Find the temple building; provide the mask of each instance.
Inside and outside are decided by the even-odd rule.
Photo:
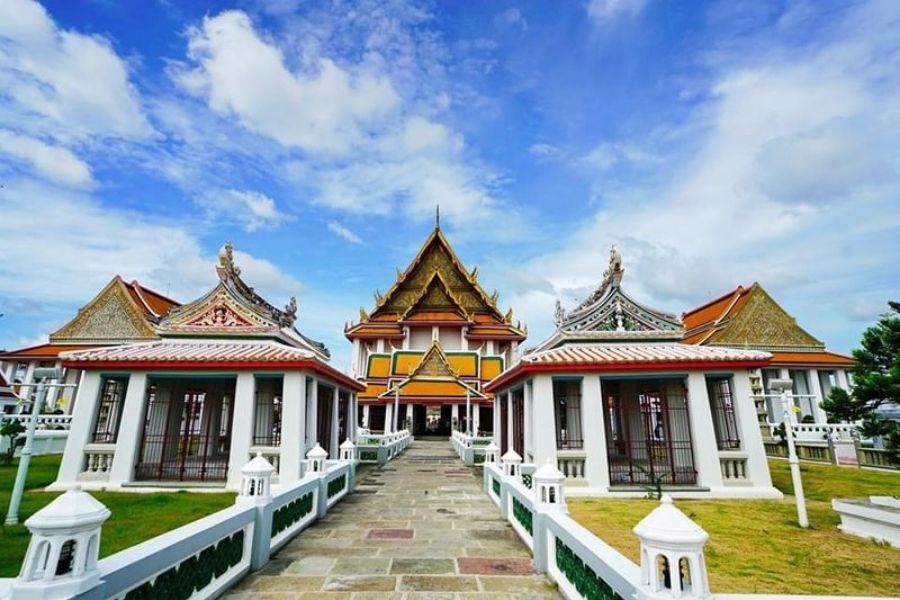
[[[362,425],[372,430],[388,431],[406,427],[416,434],[448,435],[452,429],[474,433],[480,430],[490,432],[494,428],[492,396],[483,389],[486,383],[501,373],[514,359],[518,345],[527,335],[519,324],[513,324],[512,311],[501,312],[497,304],[498,294],[487,295],[477,280],[477,269],[467,270],[458,258],[441,230],[438,222],[411,263],[385,294],[375,293],[375,306],[370,313],[361,308],[359,322],[346,326],[345,335],[352,343],[351,372],[366,383],[366,390],[359,395]]]
[[[850,389],[849,371],[855,364],[852,358],[826,350],[824,344],[798,325],[795,319],[782,308],[757,282],[749,287],[740,286],[724,295],[683,314],[682,318],[686,329],[683,343],[711,347],[731,347],[763,350],[772,354],[771,363],[764,368],[751,372],[751,383],[760,413],[764,412],[769,425],[779,424],[783,418],[780,396],[769,387],[770,380],[789,377],[793,382],[792,400],[797,409],[788,413],[796,423],[827,423],[827,417],[820,405],[834,387]]]
[[[613,247],[608,268],[599,287],[575,309],[567,311],[557,304],[555,332],[544,342],[526,351],[519,361],[483,388],[494,395],[497,415],[493,435],[504,453],[514,449],[526,462],[541,465],[549,461],[566,474],[567,493],[578,495],[645,495],[655,485],[679,496],[780,498],[780,493],[772,486],[750,386],[750,372],[768,366],[771,354],[757,350],[683,345],[684,327],[676,316],[644,306],[626,293],[621,284],[624,273],[620,254]]]
[[[82,371],[76,368],[63,368],[60,354],[67,351],[88,349],[133,342],[159,339],[155,329],[161,319],[181,304],[134,281],[128,283],[117,275],[87,304],[79,310],[74,318],[50,335],[48,343],[0,353],[0,371],[9,383],[25,401],[20,405],[4,404],[2,410],[8,412],[23,410],[27,411],[34,385],[33,374],[36,367],[57,367],[63,369],[63,384],[79,384]],[[75,387],[61,389],[51,388],[46,399],[45,410],[71,413]]]
[[[341,440],[355,437],[355,394],[366,387],[329,365],[329,350],[295,329],[296,303],[293,298],[283,310],[272,306],[244,282],[234,261],[231,245],[227,243],[219,253],[218,284],[200,299],[167,311],[145,340],[90,349],[71,349],[59,355],[64,368],[84,371],[75,404],[70,432],[55,488],[62,489],[76,485],[98,488],[193,486],[239,488],[241,467],[259,452],[275,465],[281,484],[299,480],[306,451],[318,443],[334,458]]]

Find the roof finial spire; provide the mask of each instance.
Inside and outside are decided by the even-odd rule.
[[[440,209],[439,204],[436,204],[435,224],[435,228],[440,230]]]

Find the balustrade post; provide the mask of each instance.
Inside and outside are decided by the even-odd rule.
[[[276,470],[260,452],[241,469],[241,484],[240,493],[236,499],[236,504],[255,507],[255,511],[251,558],[251,569],[255,571],[266,565],[270,557],[272,516],[273,518],[271,487],[271,479]]]
[[[556,512],[567,513],[564,494],[564,484],[566,477],[553,463],[549,458],[544,464],[532,474],[532,491],[534,495],[534,515],[532,535],[533,543],[533,562],[536,572],[547,573],[549,566],[547,535],[548,530],[547,523],[549,513]]]

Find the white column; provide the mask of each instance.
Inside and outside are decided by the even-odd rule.
[[[789,412],[789,417],[792,424],[797,424],[799,421],[799,414],[792,409],[797,404],[792,391],[788,391],[787,397]],[[780,417],[777,419],[778,423],[782,420],[780,416],[784,408],[779,398],[776,399],[777,410],[775,414]],[[779,371],[779,377],[782,379],[790,379],[789,369],[785,368],[781,368]]]
[[[688,384],[687,405],[689,417],[695,466],[698,473],[698,484],[712,488],[722,487],[723,483],[718,455],[718,450],[710,406],[705,376],[703,372],[693,372],[688,375]]]
[[[129,377],[117,437],[116,449],[110,473],[109,481],[111,485],[118,486],[132,481],[134,468],[139,446],[142,440],[141,430],[144,423],[144,416],[146,400],[147,376],[146,372],[132,372]]]
[[[476,403],[472,405],[472,430],[474,435],[478,434],[480,423],[480,405]]]
[[[84,447],[92,441],[93,428],[100,396],[102,379],[99,372],[91,371],[86,371],[77,393],[77,400],[75,408],[72,414],[72,420],[61,464],[55,485],[60,486],[73,485],[76,481],[78,474],[82,472],[85,460]]]
[[[605,415],[601,383],[599,376],[595,373],[585,375],[582,380],[581,413],[584,450],[586,455],[585,474],[590,487],[605,488],[610,486],[605,423]]]
[[[748,457],[747,462],[747,477],[752,481],[754,486],[771,487],[771,481],[760,428],[759,429],[755,404],[751,396],[752,392],[748,372],[744,371],[737,371],[733,377],[733,399],[738,429],[740,433],[741,447]]]
[[[812,404],[813,413],[816,423],[827,423],[827,415],[820,405],[825,399],[821,388],[818,369],[809,369],[807,375],[810,385],[810,391],[814,398]]]
[[[394,404],[390,403],[385,406],[385,418],[384,433],[391,433],[391,426],[393,422],[393,416]]]
[[[239,489],[241,481],[241,469],[250,459],[250,448],[252,444],[252,420],[250,416],[254,414],[255,379],[253,372],[242,371],[238,373],[235,388],[234,405],[229,460],[227,487],[234,490]]]
[[[836,372],[837,385],[843,389],[849,392],[850,387],[846,371],[843,369],[837,369]]]
[[[307,432],[306,439],[308,448],[314,448],[318,440],[317,422],[318,412],[318,380],[314,377],[310,377],[309,397],[307,399]]]
[[[281,450],[279,470],[279,484],[282,486],[298,481],[301,473],[301,463],[305,458],[306,450],[305,446],[306,396],[305,376],[299,371],[287,371],[283,377],[281,429]]]
[[[31,396],[32,392],[32,386],[30,385],[34,380],[34,371],[38,361],[28,361],[22,384],[19,388],[19,396],[28,401],[32,401],[33,400]]]
[[[472,426],[471,398],[470,393],[467,388],[466,393],[466,423],[465,432],[470,435],[474,434]]]
[[[533,416],[534,422],[540,424],[534,431],[534,464],[542,465],[549,459],[554,466],[557,464],[556,431],[552,379],[550,375],[538,374],[532,379],[533,385]]]
[[[0,363],[4,366],[2,370],[4,379],[12,386],[13,381],[13,377],[16,365],[15,361],[10,362],[6,362]]]
[[[367,404],[363,406],[362,424],[364,428],[368,429],[369,427],[370,409],[370,405]]]
[[[333,389],[331,407],[332,411],[330,443],[329,454],[332,459],[336,459],[339,455],[338,450],[340,444],[343,440],[339,440],[339,413],[340,391],[337,385]]]
[[[347,403],[347,434],[350,440],[355,442],[357,435],[356,431],[357,427],[358,413],[356,403],[356,393],[351,391],[352,392],[348,392]]]
[[[492,407],[493,413],[493,433],[494,443],[499,446],[501,442],[501,431],[500,414],[501,416],[500,406],[501,398],[499,391],[495,393]]]
[[[460,327],[460,340],[461,344],[460,346],[461,350],[468,350],[468,348],[467,327]]]
[[[399,409],[400,405],[399,400],[399,386],[395,390],[394,405],[394,410],[391,431],[394,432],[398,431],[397,421],[399,414]]]
[[[524,390],[524,453],[523,460],[526,462],[533,462],[533,434],[534,436],[533,417],[534,412],[533,403],[533,386],[526,384]]]
[[[453,429],[460,430],[459,411],[459,404],[453,404],[451,408],[451,428]]]

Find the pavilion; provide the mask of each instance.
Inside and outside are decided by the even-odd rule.
[[[685,328],[683,343],[711,347],[735,347],[762,350],[772,353],[771,362],[764,368],[750,373],[754,396],[770,428],[783,420],[779,396],[769,385],[770,380],[789,378],[794,382],[791,398],[797,410],[789,413],[792,420],[798,423],[825,424],[828,418],[820,405],[834,387],[850,389],[849,372],[856,363],[851,357],[828,351],[823,343],[804,330],[757,282],[746,288],[741,286],[682,315]]]
[[[296,306],[294,299],[283,309],[278,309],[256,294],[241,278],[229,243],[221,249],[217,268],[218,284],[201,298],[169,311],[153,330],[157,339],[84,350],[73,350],[61,353],[63,367],[84,371],[75,406],[69,439],[54,488],[83,487],[108,488],[179,486],[239,488],[241,467],[256,453],[262,453],[276,466],[281,484],[298,481],[306,451],[318,444],[336,458],[340,441],[355,437],[355,395],[365,387],[330,365],[328,349],[295,330]]]
[[[493,410],[480,410],[493,407],[492,397],[482,388],[514,360],[519,343],[526,338],[526,330],[512,321],[512,311],[501,312],[497,304],[498,294],[487,295],[477,280],[477,268],[470,271],[464,267],[441,230],[438,217],[435,227],[409,266],[402,272],[386,294],[375,293],[375,307],[370,313],[361,308],[359,322],[346,326],[345,335],[352,343],[351,373],[366,383],[366,390],[359,395],[363,425],[373,430],[396,430],[404,425],[416,435],[427,434],[449,435],[452,430],[475,432],[494,430]]]
[[[641,305],[621,288],[624,271],[619,253],[613,247],[608,268],[599,287],[575,309],[567,312],[557,305],[556,330],[546,341],[527,351],[518,362],[484,387],[486,392],[494,394],[497,418],[494,435],[503,452],[514,451],[528,463],[558,465],[567,477],[568,493],[587,495],[642,495],[657,484],[674,495],[702,497],[780,497],[780,493],[772,486],[751,393],[749,372],[769,365],[770,354],[756,350],[685,345],[680,343],[685,331],[676,316]]]

